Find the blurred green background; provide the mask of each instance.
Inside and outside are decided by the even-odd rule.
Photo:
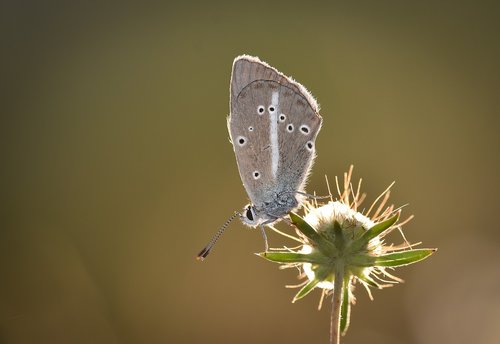
[[[290,302],[296,290],[285,289],[284,284],[296,284],[296,271],[284,271],[252,254],[263,249],[262,235],[235,220],[208,260],[201,264],[193,258],[231,213],[247,203],[226,129],[231,63],[238,54],[254,54],[305,85],[321,103],[324,124],[317,141],[318,156],[307,191],[327,194],[324,176],[340,175],[353,163],[355,180],[362,176],[368,204],[395,179],[392,200],[396,205],[408,204],[403,213],[417,217],[404,228],[408,240],[439,249],[438,253],[422,263],[395,271],[407,283],[382,291],[375,290],[373,302],[359,286],[346,343],[498,343],[500,339],[500,233],[497,219],[500,163],[498,6],[496,2],[337,1],[165,2],[75,4],[71,2],[6,1],[1,3],[0,132],[0,343],[327,343],[330,305],[317,312],[318,290],[294,305]],[[284,239],[270,233],[270,245],[281,246]],[[395,232],[389,239],[399,244],[403,239]]]

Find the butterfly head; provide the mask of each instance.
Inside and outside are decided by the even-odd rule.
[[[255,227],[262,224],[267,224],[271,222],[272,217],[269,216],[265,211],[257,209],[257,207],[251,204],[245,206],[240,215],[241,221],[248,226]]]

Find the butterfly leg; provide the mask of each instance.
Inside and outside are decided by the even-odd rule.
[[[261,230],[264,240],[265,246],[265,252],[267,252],[269,248],[268,243],[267,236],[265,232],[264,225],[265,224],[260,224],[259,226]]]

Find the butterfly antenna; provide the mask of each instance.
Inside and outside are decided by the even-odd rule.
[[[235,217],[240,215],[240,213],[239,212],[235,212],[219,229],[209,242],[200,252],[197,256],[196,259],[200,261],[203,261],[209,254],[215,245],[218,240],[222,235],[229,224],[233,221]]]

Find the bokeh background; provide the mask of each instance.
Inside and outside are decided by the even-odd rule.
[[[374,293],[374,302],[359,287],[346,343],[498,343],[500,339],[500,237],[498,211],[500,160],[498,5],[492,1],[451,2],[403,1],[255,1],[247,2],[230,1],[78,4],[71,2],[5,1],[1,3],[0,132],[0,343],[327,343],[330,305],[317,312],[319,291],[292,305],[294,292],[283,285],[297,283],[295,271],[284,271],[252,254],[263,249],[262,235],[235,220],[209,259],[200,264],[193,258],[231,213],[247,203],[227,133],[230,70],[233,58],[242,53],[256,55],[304,84],[321,103],[324,125],[317,142],[318,155],[307,191],[327,194],[324,176],[340,175],[353,163],[355,180],[362,176],[369,203],[395,179],[392,200],[395,205],[409,204],[403,214],[417,216],[405,227],[408,240],[439,249],[428,261],[396,271],[407,283]],[[283,239],[270,233],[270,244],[281,247]],[[399,244],[403,239],[395,232],[390,240]]]

